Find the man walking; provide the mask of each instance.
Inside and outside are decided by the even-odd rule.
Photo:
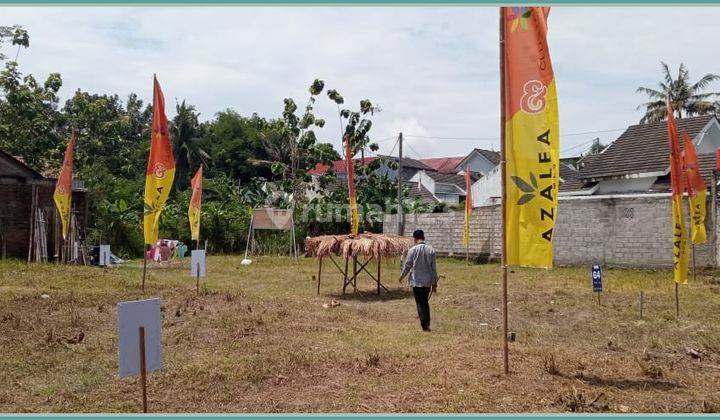
[[[413,233],[415,244],[408,252],[402,273],[399,280],[402,284],[403,279],[412,271],[409,283],[412,288],[422,329],[425,331],[431,331],[430,326],[430,315],[429,298],[431,293],[436,291],[438,278],[436,267],[436,261],[435,252],[433,248],[425,243],[424,231],[416,229]]]

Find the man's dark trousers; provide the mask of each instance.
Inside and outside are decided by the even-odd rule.
[[[429,287],[413,287],[413,291],[416,303],[418,315],[420,320],[421,326],[423,330],[429,330],[430,326],[430,317],[429,296],[431,288]]]

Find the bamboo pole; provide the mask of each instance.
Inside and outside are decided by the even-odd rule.
[[[505,140],[506,99],[506,86],[505,61],[506,57],[505,46],[505,28],[503,16],[504,8],[500,6],[499,11],[499,33],[500,67],[500,101],[501,105],[500,120],[500,151],[501,157],[500,161],[501,171],[501,229],[502,233],[501,244],[501,278],[502,322],[503,343],[502,347],[503,357],[503,370],[506,375],[509,374],[509,350],[508,341],[507,286],[508,277],[507,256],[506,229],[506,154]]]

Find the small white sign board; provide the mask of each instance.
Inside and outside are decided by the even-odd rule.
[[[191,275],[194,277],[206,277],[206,255],[205,250],[192,250],[191,255]],[[199,269],[199,275],[197,274]]]
[[[110,266],[110,253],[111,255],[110,249],[110,245],[100,245],[99,248],[99,265],[102,266]]]
[[[151,372],[162,368],[161,350],[161,321],[160,298],[154,298],[145,300],[121,302],[117,304],[118,320],[119,370],[120,377],[124,377],[139,374],[140,370],[139,327],[144,327],[145,341],[146,372]]]

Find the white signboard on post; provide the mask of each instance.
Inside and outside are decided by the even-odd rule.
[[[194,277],[206,277],[206,255],[205,250],[192,250],[191,255],[191,275]]]
[[[111,253],[110,249],[110,245],[100,245],[99,248],[99,266],[110,266],[110,257]]]
[[[162,365],[161,350],[161,322],[160,299],[155,298],[145,300],[121,302],[117,304],[118,320],[119,370],[120,378],[141,373],[140,336],[140,328],[144,328],[145,346],[145,357],[146,373],[161,369]]]

